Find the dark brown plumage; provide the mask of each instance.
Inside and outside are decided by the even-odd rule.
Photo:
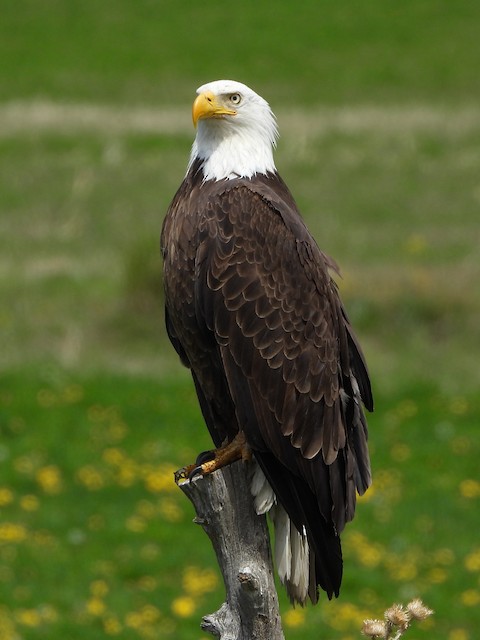
[[[339,534],[355,512],[355,489],[362,494],[371,482],[366,440],[367,430],[359,400],[371,411],[373,402],[365,363],[328,270],[336,266],[322,253],[309,233],[286,186],[277,174],[204,183],[199,162],[193,165],[170,206],[163,227],[161,243],[164,262],[167,332],[183,363],[191,369],[202,411],[211,435],[217,446],[243,429],[255,455],[278,498],[299,530],[306,528],[311,548],[315,551],[316,581],[329,595],[338,594],[342,573]]]

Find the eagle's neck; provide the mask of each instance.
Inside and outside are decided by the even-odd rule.
[[[250,178],[256,174],[265,174],[276,171],[273,155],[274,137],[272,140],[272,133],[267,129],[238,126],[224,120],[211,120],[199,123],[196,139],[193,144],[188,168],[190,168],[196,159],[200,160],[205,180],[219,180],[243,177]]]

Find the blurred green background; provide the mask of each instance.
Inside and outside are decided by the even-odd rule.
[[[158,239],[164,212],[183,176],[192,139],[190,107],[197,85],[224,77],[245,81],[268,100],[278,116],[281,135],[276,161],[320,246],[340,263],[344,275],[339,286],[370,364],[377,409],[370,419],[374,483],[344,536],[345,576],[340,600],[292,611],[281,593],[286,638],[356,639],[364,617],[380,617],[387,606],[419,596],[437,612],[411,632],[411,637],[474,640],[480,626],[479,458],[480,234],[480,37],[480,5],[469,1],[337,1],[206,3],[141,0],[48,0],[44,2],[0,0],[0,463],[0,639],[157,638],[204,639],[198,621],[221,604],[224,592],[208,540],[191,522],[194,512],[173,483],[172,472],[210,446],[187,372],[181,368],[164,334]]]

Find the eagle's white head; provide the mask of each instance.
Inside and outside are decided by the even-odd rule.
[[[245,177],[249,178],[258,173],[264,174],[275,171],[273,151],[278,135],[275,116],[265,100],[244,84],[229,80],[221,80],[202,85],[197,91],[198,95],[193,105],[193,122],[197,129],[196,137],[192,148],[189,166],[198,158],[203,161],[204,180],[218,180]]]

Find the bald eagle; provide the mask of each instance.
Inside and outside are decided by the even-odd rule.
[[[162,229],[161,248],[163,254],[167,333],[181,360],[191,371],[201,410],[216,447],[233,450],[237,458],[250,451],[255,467],[250,490],[258,513],[271,512],[275,530],[275,555],[277,570],[293,603],[317,602],[319,586],[331,597],[338,594],[342,576],[341,531],[354,515],[357,493],[364,494],[371,481],[366,422],[362,405],[373,411],[372,391],[365,361],[330,273],[337,265],[320,250],[301,217],[291,193],[275,169],[273,151],[278,137],[276,119],[266,101],[242,83],[224,80],[202,85],[192,107],[196,132],[187,173],[168,210]],[[202,474],[222,464],[221,448],[212,460],[198,462]]]

